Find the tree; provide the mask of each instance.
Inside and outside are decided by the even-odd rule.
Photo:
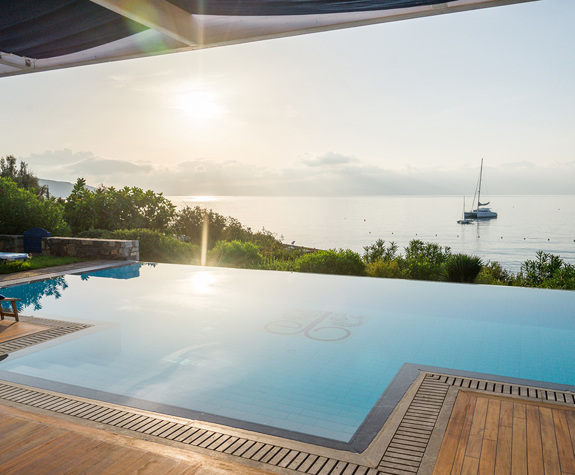
[[[35,227],[41,227],[46,229],[54,235],[68,235],[71,230],[63,218],[64,211],[62,206],[53,199],[44,199],[39,197],[31,190],[19,187],[14,181],[8,178],[0,177],[0,234],[21,234],[28,229]]]
[[[93,228],[96,222],[94,203],[94,194],[86,186],[86,180],[83,178],[78,178],[71,193],[65,201],[64,208],[64,213],[65,219],[70,226],[73,232],[78,233]]]
[[[100,187],[94,192],[87,190],[85,180],[80,178],[65,203],[66,217],[73,229],[77,233],[93,228],[109,230],[146,228],[163,232],[167,231],[175,213],[175,206],[160,193],[156,193],[150,190],[145,191],[137,187],[127,187],[117,190],[113,187]]]
[[[0,177],[8,178],[17,184],[18,187],[27,189],[35,193],[37,197],[49,198],[49,191],[46,185],[40,187],[38,179],[33,173],[29,171],[26,163],[22,161],[20,163],[20,167],[17,167],[17,159],[11,155],[0,158]]]

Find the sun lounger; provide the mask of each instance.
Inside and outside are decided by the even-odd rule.
[[[18,253],[0,252],[0,264],[2,264],[8,261],[22,260],[26,260],[30,257],[29,254],[25,253]]]
[[[22,299],[4,297],[0,299],[0,320],[4,320],[4,317],[14,317],[17,323],[19,320],[18,310],[16,304],[16,303]],[[12,310],[7,309],[1,306],[3,302],[7,302],[11,303]]]

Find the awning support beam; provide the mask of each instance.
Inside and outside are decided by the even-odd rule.
[[[196,33],[194,26],[194,20],[192,15],[176,6],[164,0],[155,0],[152,2],[144,0],[134,0],[127,2],[124,0],[90,0],[93,2],[138,23],[157,31],[186,45],[193,46],[198,44]]]

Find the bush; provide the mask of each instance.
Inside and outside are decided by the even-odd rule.
[[[441,246],[434,243],[425,243],[420,240],[412,240],[405,249],[405,258],[398,258],[399,264],[402,269],[406,270],[409,278],[419,280],[432,280],[437,281],[442,280],[444,270],[444,266],[451,254],[450,248]]]
[[[451,255],[445,264],[445,279],[450,282],[473,283],[478,275],[482,268],[482,262],[479,257],[462,254],[454,254],[456,255]]]
[[[260,263],[256,268],[261,270],[265,270],[284,271],[291,272],[295,271],[295,264],[293,259],[286,259],[271,257],[267,257],[265,255]]]
[[[562,268],[555,272],[552,277],[547,279],[542,282],[541,287],[554,289],[571,290],[575,290],[575,266],[568,264],[564,264]]]
[[[220,240],[208,254],[208,263],[211,265],[216,265],[240,268],[253,268],[262,262],[262,257],[257,246],[252,243],[246,242],[234,241],[228,242]]]
[[[513,285],[514,279],[514,275],[505,269],[497,262],[490,262],[483,266],[475,281],[477,284],[498,285]]]
[[[364,253],[363,258],[367,264],[383,260],[386,261],[390,261],[397,258],[398,245],[394,242],[392,240],[386,248],[385,244],[385,240],[379,239],[375,243],[364,247]]]
[[[555,273],[561,269],[564,263],[562,259],[558,256],[541,251],[537,251],[535,260],[526,260],[521,266],[520,271],[517,277],[517,285],[532,287],[538,287],[546,280],[553,278]]]
[[[105,237],[109,239],[138,240],[139,242],[140,260],[146,261],[171,263],[190,264],[199,264],[200,247],[189,243],[181,242],[173,236],[169,236],[157,231],[146,229],[133,229],[131,230],[120,230],[111,232]]]
[[[63,217],[63,207],[53,199],[45,199],[37,196],[33,191],[23,188],[19,188],[15,182],[8,178],[0,178],[0,234],[21,234],[32,227],[42,227],[49,231],[55,236],[65,236],[70,234],[70,229]]]
[[[365,275],[365,264],[360,255],[348,249],[344,250],[333,250],[319,251],[301,256],[295,260],[294,267],[296,271],[304,272],[330,274],[351,275]]]
[[[388,261],[384,260],[380,260],[366,265],[366,271],[367,275],[372,277],[387,278],[407,278],[407,271],[401,268],[397,260],[392,260]]]
[[[558,289],[575,290],[575,266],[564,262],[559,256],[541,251],[537,251],[535,260],[528,260],[523,263],[517,276],[515,284],[520,286]]]

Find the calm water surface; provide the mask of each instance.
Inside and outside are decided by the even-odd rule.
[[[177,206],[204,206],[227,216],[233,216],[254,230],[264,228],[284,237],[284,242],[319,248],[349,248],[358,252],[379,238],[405,246],[413,239],[420,239],[451,247],[453,251],[477,255],[486,260],[498,261],[507,268],[516,271],[524,260],[534,258],[536,251],[541,250],[559,255],[569,262],[575,263],[575,195],[562,196],[495,196],[490,198],[492,209],[499,214],[497,219],[477,222],[470,225],[458,225],[463,206],[463,197],[445,196],[290,197],[200,197],[188,196],[170,197]],[[466,197],[469,208],[473,197]]]

